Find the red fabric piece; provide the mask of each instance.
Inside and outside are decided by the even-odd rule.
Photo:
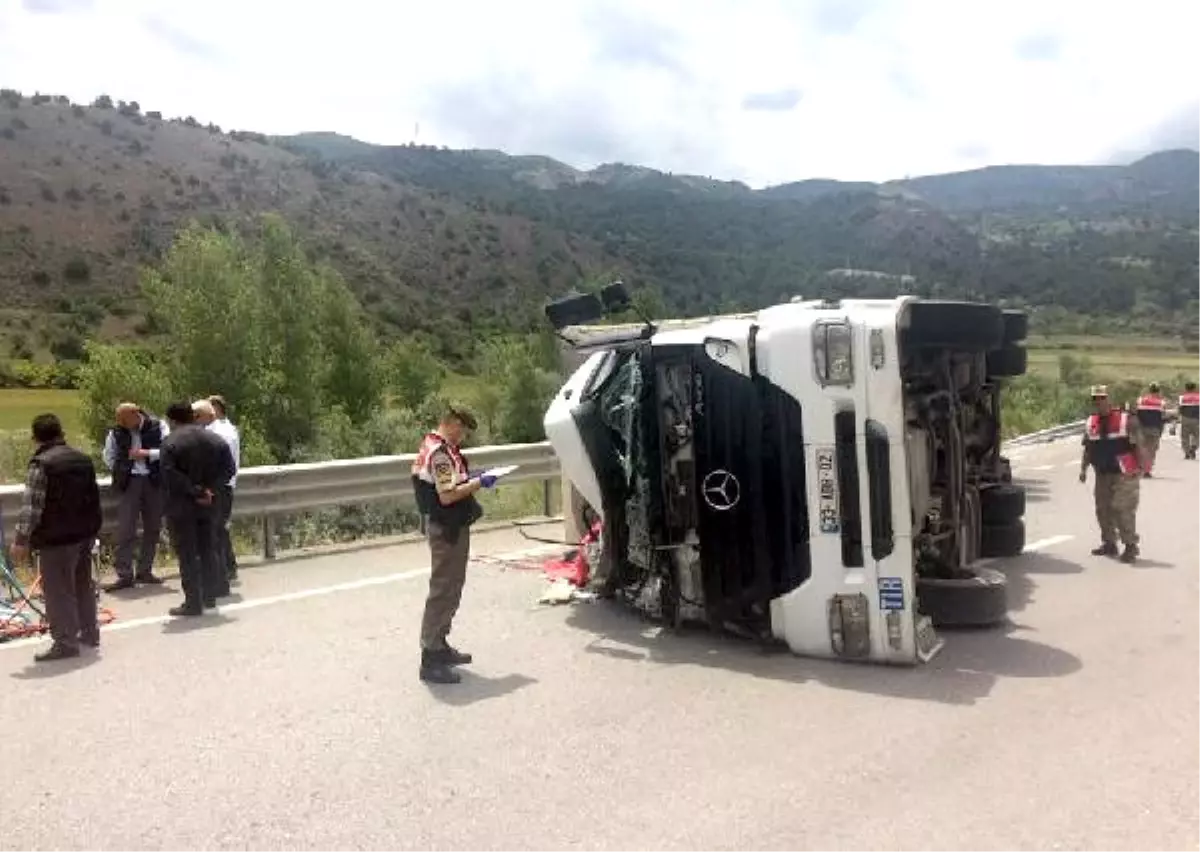
[[[548,560],[543,565],[543,570],[547,578],[551,580],[565,579],[574,586],[580,588],[585,587],[590,577],[590,568],[586,554],[588,546],[596,542],[600,535],[601,525],[598,520],[581,540],[579,545],[574,551],[570,551],[561,558]]]

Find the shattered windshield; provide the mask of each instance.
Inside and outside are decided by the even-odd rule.
[[[642,405],[645,394],[641,357],[634,353],[620,365],[600,395],[599,404],[601,421],[614,433],[614,444],[624,476],[626,489],[626,518],[628,533],[628,562],[642,569],[650,568],[652,549],[649,525],[649,517],[651,502],[651,480],[646,468],[645,433]]]

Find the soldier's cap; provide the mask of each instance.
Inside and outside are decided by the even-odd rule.
[[[449,404],[446,409],[446,419],[457,419],[463,426],[472,431],[478,430],[477,420],[469,410],[463,406],[455,404]]]
[[[1090,395],[1092,399],[1107,399],[1109,395],[1107,385],[1093,385],[1091,388]]]

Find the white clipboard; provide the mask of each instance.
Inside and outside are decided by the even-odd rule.
[[[504,465],[485,471],[485,475],[489,475],[499,479],[513,472],[519,468],[519,465]]]

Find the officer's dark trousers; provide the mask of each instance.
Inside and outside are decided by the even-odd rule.
[[[218,567],[225,572],[227,579],[232,579],[236,576],[237,564],[229,530],[234,494],[233,488],[224,485],[216,494],[219,511],[219,519],[216,534]]]
[[[211,601],[227,592],[228,584],[222,566],[218,564],[216,530],[219,511],[215,504],[207,507],[199,506],[173,509],[168,519],[179,562],[181,582],[185,598],[185,607],[200,608],[206,600]]]
[[[438,650],[445,648],[454,617],[459,607],[465,580],[470,547],[470,527],[449,529],[429,520],[427,527],[431,556],[431,569],[429,590],[422,621],[420,642],[423,649]]]
[[[39,549],[39,563],[47,618],[50,624],[50,634],[55,644],[70,648],[77,648],[81,639],[90,642],[98,641],[99,631],[91,559],[91,539],[78,543],[45,547]]]

